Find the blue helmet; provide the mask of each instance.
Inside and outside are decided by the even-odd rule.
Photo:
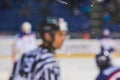
[[[111,66],[111,59],[109,55],[101,54],[97,54],[96,57],[96,61],[97,65],[100,69],[104,69],[110,66]]]

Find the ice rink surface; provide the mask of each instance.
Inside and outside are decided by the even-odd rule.
[[[98,70],[95,63],[95,59],[93,58],[62,58],[58,61],[60,61],[62,80],[95,80],[97,73],[98,75]],[[5,59],[7,60],[2,59],[1,61],[0,59],[0,80],[8,80],[9,75],[12,68],[12,61],[11,63],[10,59]],[[118,65],[120,61],[118,58],[116,59],[114,59],[114,64]]]

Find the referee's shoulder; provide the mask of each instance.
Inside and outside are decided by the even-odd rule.
[[[41,50],[41,48],[37,48],[33,50],[26,53],[26,55],[34,55],[32,56],[37,55],[41,55],[42,48]]]
[[[40,47],[36,49],[28,52],[24,54],[27,56],[36,58],[40,59],[39,58],[43,59],[49,57],[54,57],[54,54],[51,52],[50,52],[46,49]]]
[[[24,57],[36,59],[36,57],[40,57],[41,55],[40,51],[41,53],[41,48],[37,48],[33,50],[25,53],[23,53],[22,58]]]

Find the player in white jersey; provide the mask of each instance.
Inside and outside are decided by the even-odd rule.
[[[106,28],[103,32],[103,37],[100,42],[101,42],[101,52],[103,52],[107,51],[111,54],[115,49],[115,42],[110,36],[110,31],[107,29]]]
[[[35,49],[37,46],[37,42],[35,33],[31,31],[32,29],[32,25],[28,22],[24,22],[21,26],[21,32],[16,35],[15,40],[12,47],[12,59],[15,60],[16,59],[16,55],[17,53],[18,57],[22,54],[20,53],[25,53]]]

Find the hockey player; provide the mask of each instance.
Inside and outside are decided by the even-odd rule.
[[[16,56],[17,58],[23,54],[20,53],[25,53],[35,49],[36,47],[37,49],[37,43],[36,34],[30,30],[32,30],[32,25],[28,22],[23,22],[23,24],[21,26],[21,32],[16,35],[15,40],[12,46],[12,57],[13,61],[16,60]]]
[[[103,32],[103,37],[100,42],[101,42],[101,52],[103,52],[107,51],[111,54],[115,49],[115,42],[110,36],[110,31],[107,29],[106,28]]]
[[[96,80],[120,80],[120,67],[114,66],[112,65],[110,57],[109,58],[108,54],[105,54],[101,53],[103,54],[98,54],[96,57],[96,62],[98,67],[100,71],[99,75],[97,76]]]
[[[57,49],[59,49],[62,45],[65,39],[66,35],[66,30],[65,30],[66,28],[59,27],[57,24],[56,22],[56,24],[50,23],[47,23],[43,24],[39,27],[39,31],[42,39],[43,41],[42,45],[37,48],[37,49],[27,53],[23,54],[23,55],[20,60],[19,60],[15,63],[14,68],[12,74],[10,78],[10,80],[60,80],[60,70],[56,60],[54,51]]]

